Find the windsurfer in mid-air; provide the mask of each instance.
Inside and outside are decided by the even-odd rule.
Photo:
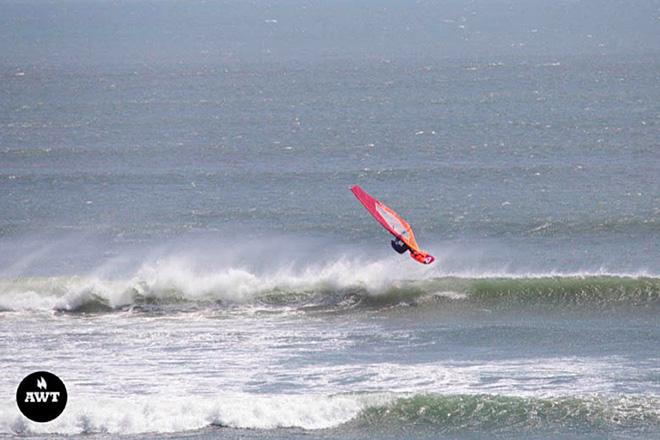
[[[350,189],[358,199],[377,221],[389,232],[395,237],[390,243],[394,250],[400,254],[410,251],[411,257],[422,264],[431,264],[435,259],[433,256],[421,250],[416,241],[410,225],[393,210],[381,202],[374,198],[361,188],[356,185]]]

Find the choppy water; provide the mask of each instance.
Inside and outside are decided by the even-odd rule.
[[[425,438],[654,438],[660,436],[660,60],[656,24],[644,20],[657,12],[657,1],[624,10],[615,1],[591,11],[589,2],[548,6],[552,12],[590,10],[594,21],[582,23],[568,14],[556,28],[514,1],[501,11],[486,1],[408,8],[400,2],[372,16],[365,5],[191,3],[188,10],[176,2],[87,3],[61,1],[37,4],[0,1],[4,58],[0,59],[0,437],[48,434],[61,437],[304,439]],[[69,405],[60,419],[39,425],[20,416],[14,401],[16,386],[29,373],[43,368],[60,376],[69,389]],[[422,247],[438,257],[434,266],[393,253],[387,235],[348,191],[356,183],[400,212],[411,222]],[[414,22],[428,31],[394,39]],[[298,32],[309,36],[301,53],[295,51]],[[378,30],[364,35],[356,30],[366,22]],[[600,22],[610,22],[607,35],[598,32]],[[191,32],[179,31],[178,16]]]

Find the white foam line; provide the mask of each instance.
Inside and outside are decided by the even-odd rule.
[[[368,396],[346,395],[337,396],[309,395],[260,395],[234,394],[217,396],[202,395],[198,396],[173,397],[169,395],[133,396],[125,398],[89,397],[73,400],[58,419],[48,424],[33,423],[20,415],[15,405],[3,404],[0,408],[0,433],[19,434],[45,434],[50,433],[73,434],[89,433],[134,434],[150,432],[168,433],[199,429],[211,425],[218,425],[238,428],[267,429],[293,427],[313,430],[334,427],[351,420],[367,405],[382,404],[392,399],[382,396]]]

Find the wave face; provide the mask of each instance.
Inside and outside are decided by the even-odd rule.
[[[19,434],[61,433],[66,434],[92,434],[96,433],[125,434],[181,432],[210,427],[254,429],[298,428],[308,430],[332,429],[337,431],[352,430],[363,432],[394,431],[405,428],[428,429],[438,433],[479,432],[495,433],[499,432],[570,431],[611,432],[634,429],[639,432],[657,432],[660,428],[660,402],[656,397],[640,396],[620,396],[552,397],[540,398],[494,395],[457,395],[421,394],[406,396],[391,394],[348,394],[327,396],[301,395],[281,395],[259,396],[235,395],[212,398],[205,396],[176,399],[159,396],[135,397],[128,401],[123,400],[101,399],[90,405],[75,401],[60,418],[50,424],[31,424],[9,410],[0,419],[0,432]]]
[[[411,397],[399,398],[388,404],[379,406],[371,406],[362,411],[354,422],[362,426],[398,427],[405,426],[432,427],[436,432],[481,431],[495,432],[499,431],[568,430],[609,431],[613,429],[635,428],[640,429],[658,429],[660,425],[660,402],[657,398],[647,397],[572,397],[540,398],[494,395],[416,395]]]
[[[341,258],[328,264],[301,268],[285,267],[272,271],[259,272],[238,266],[214,271],[198,271],[178,261],[143,266],[130,277],[117,279],[89,276],[0,279],[0,311],[52,310],[75,313],[99,313],[123,310],[143,311],[260,306],[273,308],[330,309],[380,308],[401,305],[439,304],[466,307],[508,308],[526,306],[580,307],[584,306],[602,308],[626,306],[635,307],[657,307],[660,303],[660,278],[643,274],[620,274],[603,272],[514,274],[508,273],[443,273],[437,270],[414,270],[402,274],[390,260],[366,264]]]

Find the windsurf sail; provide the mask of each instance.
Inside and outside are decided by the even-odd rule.
[[[377,221],[398,240],[402,242],[407,246],[411,253],[411,257],[417,261],[424,264],[431,264],[435,259],[433,256],[421,250],[418,245],[415,238],[411,227],[398,213],[370,195],[359,186],[355,185],[350,189],[358,199]]]

